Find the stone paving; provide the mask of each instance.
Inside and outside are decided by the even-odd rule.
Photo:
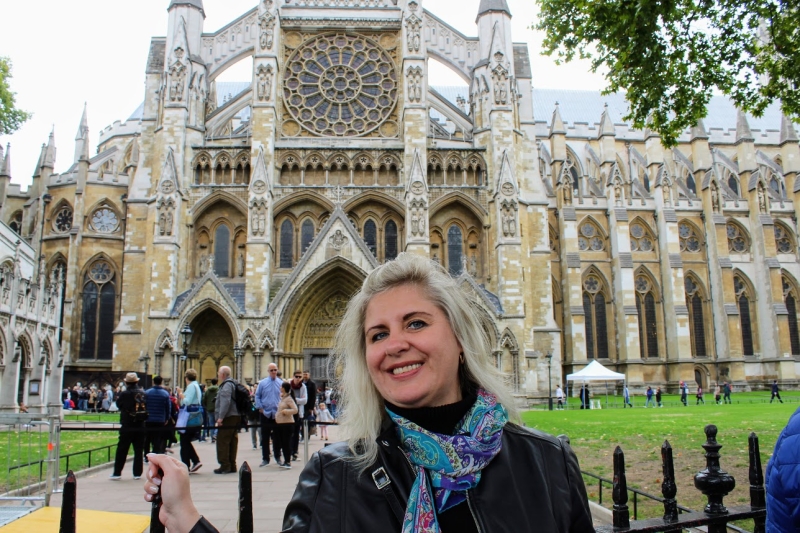
[[[303,457],[303,444],[300,445],[300,461],[294,462],[291,470],[279,469],[273,458],[269,466],[260,467],[261,449],[253,449],[250,434],[241,432],[239,438],[238,467],[246,460],[253,471],[253,494],[255,530],[259,532],[280,532],[285,508],[295,489],[299,475],[305,464]],[[238,514],[238,475],[217,475],[212,472],[217,467],[215,443],[193,443],[204,466],[196,473],[190,476],[192,496],[199,511],[223,533],[235,533]],[[78,508],[144,515],[150,515],[150,504],[144,501],[143,480],[133,480],[130,458],[122,473],[122,480],[115,481],[108,479],[112,471],[111,466],[78,478]],[[326,444],[316,436],[312,436],[309,445],[309,457]],[[52,506],[61,506],[61,494],[54,494],[51,501]],[[336,427],[330,427],[328,432],[333,443],[336,436]],[[175,458],[179,458],[179,444],[172,446]]]

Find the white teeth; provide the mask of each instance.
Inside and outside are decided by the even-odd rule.
[[[396,368],[392,371],[394,375],[397,375],[409,372],[414,370],[422,366],[420,363],[416,363],[418,364],[414,364],[402,367]]]

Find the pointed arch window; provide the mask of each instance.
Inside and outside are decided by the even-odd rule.
[[[453,276],[457,276],[461,274],[463,269],[462,265],[463,249],[463,242],[462,231],[459,226],[454,224],[448,230],[447,236],[448,266],[449,273]]]
[[[587,221],[582,224],[580,228],[579,245],[579,249],[582,251],[603,251],[605,246],[604,240],[598,228],[591,222]]]
[[[742,337],[743,355],[754,355],[753,318],[751,314],[752,304],[752,299],[747,286],[741,277],[735,275],[734,280],[734,285],[740,317],[740,322]]]
[[[783,283],[784,302],[788,312],[788,321],[791,352],[794,356],[800,354],[800,331],[798,327],[797,304],[797,292],[791,282],[784,276]]]
[[[749,246],[749,239],[742,228],[741,228],[736,224],[729,222],[726,227],[729,251],[735,253],[747,253],[750,251]]]
[[[9,227],[16,233],[21,235],[22,227],[23,215],[22,211],[16,211],[12,216],[9,222]]]
[[[776,223],[774,226],[774,234],[778,253],[791,254],[795,254],[795,247],[789,230],[785,226]]]
[[[777,175],[773,174],[770,180],[769,187],[775,199],[781,199],[785,198],[784,190],[781,182]]]
[[[388,261],[395,259],[398,254],[398,232],[397,225],[393,220],[389,220],[385,226],[385,247],[384,252],[385,260]]]
[[[740,196],[739,183],[737,179],[733,174],[729,172],[728,174],[727,185],[736,196]]]
[[[313,223],[310,219],[306,219],[303,223],[301,227],[301,254],[304,254],[310,245],[314,238],[314,234],[315,232]]]
[[[693,355],[696,357],[707,357],[703,298],[702,300],[699,286],[692,277],[685,277],[685,290],[686,304],[689,311],[689,317],[690,333]]]
[[[370,219],[365,222],[364,227],[364,240],[366,244],[373,256],[377,256],[377,228],[375,222]]]
[[[638,275],[635,280],[636,298],[636,303],[639,325],[640,354],[642,358],[654,358],[659,356],[658,349],[658,335],[657,331],[658,325],[657,319],[656,302],[652,285],[648,277],[642,275]]]
[[[696,184],[694,177],[690,174],[688,174],[686,179],[686,183],[687,187],[695,196],[697,195],[697,191]]]
[[[285,219],[281,225],[280,232],[279,268],[292,268],[293,264],[293,244],[294,229],[293,224],[289,219]]]
[[[695,228],[691,225],[685,222],[679,223],[679,232],[680,248],[681,252],[698,253],[701,248],[701,241]]]
[[[589,275],[584,282],[583,302],[585,316],[586,350],[588,359],[603,358],[608,358],[608,338],[606,308],[606,301],[600,280],[595,275]]]
[[[214,252],[214,269],[217,275],[222,278],[230,277],[231,238],[230,229],[224,224],[220,224],[215,231]]]
[[[646,228],[644,224],[640,222],[636,222],[631,225],[630,230],[631,251],[650,252],[654,250],[655,246],[654,239],[650,231]]]
[[[80,342],[80,359],[107,360],[112,360],[114,320],[116,315],[115,305],[116,297],[116,285],[115,274],[110,264],[104,260],[99,260],[94,263],[84,277],[82,291],[81,333]]]

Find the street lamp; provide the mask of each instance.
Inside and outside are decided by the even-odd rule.
[[[139,357],[138,360],[140,363],[144,363],[144,370],[145,378],[144,383],[147,388],[149,385],[149,379],[148,381],[149,373],[149,363],[150,357],[148,351],[146,354]]]
[[[551,411],[553,410],[553,402],[551,384],[551,364],[553,355],[549,349],[548,352],[545,356],[547,360],[548,364],[548,410]]]
[[[187,322],[180,332],[182,339],[182,346],[183,352],[181,358],[183,362],[183,371],[185,375],[187,367],[188,349],[192,336],[193,332],[191,328]]]

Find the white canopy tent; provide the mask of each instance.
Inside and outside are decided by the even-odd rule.
[[[567,382],[576,381],[584,383],[588,382],[597,381],[606,382],[606,408],[608,405],[608,393],[607,382],[612,381],[625,381],[626,377],[624,374],[615,372],[607,368],[594,359],[592,362],[580,371],[567,375]]]

